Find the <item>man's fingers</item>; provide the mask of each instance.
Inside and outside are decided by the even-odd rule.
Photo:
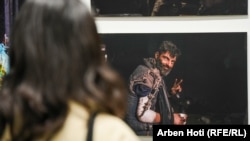
[[[179,83],[177,78],[176,80],[175,78],[175,82],[174,85],[180,85],[183,81],[183,79],[180,79]]]
[[[182,79],[176,84],[180,85],[183,81],[183,79]]]
[[[175,86],[178,82],[178,79],[176,77],[174,84]]]

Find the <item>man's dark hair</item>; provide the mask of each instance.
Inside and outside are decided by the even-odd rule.
[[[176,57],[178,58],[181,54],[180,48],[179,50],[176,45],[171,41],[166,40],[162,42],[158,50],[157,50],[161,55],[161,53],[170,52],[170,56],[173,57],[177,56]]]

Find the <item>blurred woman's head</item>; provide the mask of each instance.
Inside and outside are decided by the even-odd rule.
[[[81,0],[26,0],[15,19],[11,32],[10,41],[10,71],[4,80],[0,97],[1,97],[0,112],[4,115],[6,122],[10,122],[12,128],[18,125],[18,128],[12,131],[16,139],[22,136],[24,138],[36,136],[40,133],[47,133],[56,131],[62,124],[66,116],[68,109],[68,101],[73,100],[85,106],[90,112],[97,111],[104,111],[122,117],[125,112],[125,97],[126,89],[123,81],[119,74],[111,69],[105,61],[101,51],[101,45],[94,19],[89,11],[89,8],[85,6]],[[14,117],[20,117],[18,121]]]

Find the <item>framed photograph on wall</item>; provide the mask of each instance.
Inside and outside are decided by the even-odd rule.
[[[195,16],[216,15],[247,15],[248,13],[247,9],[248,9],[248,0],[104,0],[91,0],[91,4],[92,10],[96,16],[103,17],[126,17],[130,16],[134,17],[143,16]]]
[[[234,124],[249,124],[250,120],[249,111],[250,107],[249,103],[250,97],[248,96],[250,83],[248,83],[250,77],[249,73],[249,57],[247,57],[249,53],[249,27],[250,21],[248,17],[248,10],[249,5],[248,0],[244,2],[240,0],[246,8],[243,13],[238,11],[233,14],[223,14],[216,12],[212,15],[213,10],[208,14],[192,14],[192,10],[188,13],[175,16],[159,16],[155,15],[154,17],[136,13],[120,13],[116,10],[117,13],[95,13],[98,9],[94,9],[92,1],[92,9],[96,15],[96,20],[98,31],[102,38],[103,42],[102,46],[106,49],[106,56],[108,61],[114,68],[118,70],[124,78],[127,84],[129,76],[134,70],[138,64],[142,63],[143,58],[153,56],[154,52],[153,50],[163,39],[171,40],[180,47],[182,54],[176,63],[175,67],[166,80],[166,84],[170,87],[175,78],[183,78],[183,94],[188,102],[188,111],[189,117],[186,124],[190,125],[195,124],[207,125],[214,124],[223,124],[227,125]],[[231,57],[241,59],[237,61],[235,60],[233,64],[241,63],[245,64],[232,67],[235,72],[230,69],[224,69],[228,66],[225,60],[230,60],[231,64],[233,59]],[[242,75],[239,85],[234,85],[232,80],[236,80],[241,77],[235,78],[238,74]],[[240,96],[233,97],[233,93],[236,93],[236,87],[242,90]],[[140,136],[142,140],[149,141],[153,139],[150,137]],[[202,91],[198,90],[201,86],[206,90]],[[198,81],[199,77],[206,81]],[[238,103],[242,106],[233,107]],[[241,48],[239,53],[236,46]],[[220,89],[219,85],[227,89]],[[126,6],[121,1],[120,5]],[[215,52],[209,57],[208,57],[211,52]],[[210,0],[211,3],[216,1]],[[116,5],[113,3],[109,6]],[[229,103],[233,104],[228,107]],[[197,83],[197,86],[192,85]],[[192,75],[195,76],[193,80]],[[213,78],[215,81],[212,83]],[[118,7],[112,7],[115,9]],[[233,56],[228,54],[234,54]]]
[[[187,124],[248,124],[248,110],[247,71],[247,32],[227,32],[223,33],[219,33],[118,33],[100,34],[103,45],[106,49],[106,56],[109,64],[121,74],[128,85],[130,75],[137,66],[143,63],[143,58],[154,57],[155,50],[157,49],[162,41],[168,40],[176,44],[176,45],[181,51],[181,55],[177,60],[174,67],[169,75],[166,76],[165,83],[169,90],[175,79],[183,79],[183,89],[182,94],[185,100],[185,104],[188,117]]]

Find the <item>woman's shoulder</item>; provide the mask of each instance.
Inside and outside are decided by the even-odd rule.
[[[102,140],[115,141],[119,140],[120,141],[139,141],[138,137],[133,131],[122,119],[107,113],[98,113],[94,119],[93,140],[96,141]],[[55,136],[54,141],[71,140],[82,140],[86,137],[88,129],[88,125],[89,115],[85,107],[78,103],[74,102],[70,102],[70,110],[63,127],[59,132],[57,136]]]
[[[94,140],[102,140],[117,141],[115,140],[124,141],[139,141],[139,139],[137,135],[134,132],[121,118],[105,113],[99,113],[96,118],[94,122]]]
[[[2,135],[1,137],[0,135],[0,141],[11,141],[10,131],[10,127],[11,126],[7,125],[6,126]]]

